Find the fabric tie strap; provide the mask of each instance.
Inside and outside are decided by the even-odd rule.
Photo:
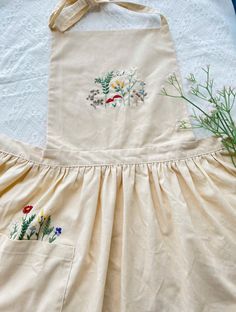
[[[97,7],[99,4],[99,2],[95,0],[87,0],[87,2],[90,7],[90,8]]]
[[[73,26],[84,16],[92,9],[101,5],[102,4],[112,3],[128,10],[139,13],[160,14],[160,12],[156,9],[148,7],[144,5],[139,4],[130,2],[114,0],[63,0],[59,6],[51,15],[49,21],[49,26],[52,31],[64,32]],[[161,22],[165,21],[164,15],[161,15]]]

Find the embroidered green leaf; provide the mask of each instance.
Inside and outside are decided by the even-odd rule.
[[[51,237],[49,237],[49,243],[51,243],[56,240],[56,236],[55,235]]]
[[[42,237],[42,241],[44,237],[46,235],[50,235],[54,228],[54,226],[50,227],[51,223],[51,216],[49,216],[45,222],[45,223],[42,230],[43,234]]]
[[[33,235],[34,235],[36,231],[36,227],[35,226],[31,226],[33,227],[29,228],[30,230],[30,234],[27,234],[27,239],[30,240]]]
[[[43,234],[46,235],[51,223],[51,216],[49,216],[46,221],[43,228]]]
[[[95,83],[98,83],[102,85],[102,90],[105,95],[109,94],[110,88],[110,83],[113,77],[113,71],[109,72],[108,72],[106,76],[104,77],[106,78],[97,78],[95,79]]]
[[[21,240],[23,239],[26,232],[29,227],[29,226],[36,216],[36,214],[32,215],[31,215],[27,221],[27,218],[23,218],[23,221],[21,227],[21,231],[18,239]]]
[[[14,227],[10,234],[10,238],[13,238],[14,239],[16,235],[15,234],[17,233],[18,229],[18,224],[14,224]]]

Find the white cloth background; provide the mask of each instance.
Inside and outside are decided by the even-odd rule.
[[[19,140],[38,146],[44,146],[46,141],[48,80],[50,53],[50,31],[48,27],[48,17],[59,0],[0,0],[0,132]],[[175,45],[179,64],[182,77],[186,77],[191,71],[201,76],[200,68],[210,63],[212,72],[218,87],[225,85],[236,86],[236,80],[235,76],[236,64],[236,20],[231,0],[142,0],[136,1],[141,3],[159,8],[163,14],[167,16]],[[155,16],[150,17],[140,15],[123,10],[113,5],[105,5],[99,12],[93,12],[85,17],[76,27],[84,30],[97,29],[109,29],[153,27],[157,26],[157,20]],[[234,114],[236,119],[236,108]]]

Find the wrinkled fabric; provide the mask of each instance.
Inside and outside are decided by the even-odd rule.
[[[191,130],[179,131],[178,122],[184,119],[188,122],[188,112],[185,102],[159,95],[168,76],[174,71],[179,75],[175,52],[166,18],[161,17],[161,28],[145,30],[53,33],[51,70],[49,82],[49,106],[47,140],[46,149],[41,149],[0,136],[0,311],[13,312],[46,312],[150,312],[232,312],[236,310],[236,242],[235,210],[236,202],[235,167],[219,139],[212,137],[200,140],[196,140]],[[44,237],[29,239],[22,228],[19,236],[12,236],[12,226],[22,219],[26,210],[29,217],[35,213],[35,226],[42,219],[42,208],[45,215],[51,217],[56,228],[54,235],[55,241],[46,241]],[[122,105],[121,95],[115,93],[127,83],[131,89],[135,67],[136,83],[142,87],[140,94],[135,86],[133,97],[137,99],[132,104],[131,94],[127,105]],[[94,108],[89,101],[99,91],[93,89],[99,79],[104,98],[93,99]],[[96,106],[102,100],[115,105]],[[116,74],[113,83],[110,76],[113,69]],[[123,81],[123,72],[130,72]]]
[[[23,143],[8,141],[6,137],[0,144],[5,147],[0,154],[0,232],[4,237],[4,245],[0,244],[0,278],[0,285],[0,311],[19,311],[15,303],[21,303],[26,307],[23,311],[31,311],[32,306],[38,305],[37,311],[45,311],[44,301],[50,303],[53,311],[76,311],[79,306],[80,311],[92,312],[103,311],[115,312],[126,311],[187,311],[223,311],[231,312],[235,311],[236,285],[236,247],[236,230],[235,224],[236,188],[235,179],[236,173],[229,156],[217,139],[213,138],[192,141],[188,143],[176,145],[166,153],[166,147],[157,154],[158,161],[142,162],[123,156],[123,163],[114,163],[109,159],[102,159],[104,163],[99,165],[87,159],[87,164],[81,164],[79,158],[74,160],[73,166],[68,166],[64,156],[59,152],[51,158],[44,155],[44,150],[30,147]],[[55,244],[38,241],[15,241],[7,238],[9,222],[20,215],[21,208],[29,204],[39,208],[43,208],[64,228],[64,233]],[[25,279],[29,282],[35,279],[37,287],[29,288],[29,284],[21,282]],[[58,248],[59,254],[53,253],[53,248]],[[30,300],[24,294],[30,291]],[[145,151],[140,150],[140,159]],[[64,295],[65,299],[62,309],[62,299]],[[14,286],[14,291],[9,290]]]

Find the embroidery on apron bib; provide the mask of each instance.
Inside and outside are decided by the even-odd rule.
[[[146,83],[138,77],[137,69],[132,69],[128,70],[121,70],[111,71],[107,73],[101,77],[95,78],[95,84],[101,88],[97,89],[92,89],[89,94],[87,98],[86,98],[95,109],[99,107],[125,107],[135,107],[141,104],[144,104],[147,93],[145,90]]]
[[[144,29],[79,31],[75,29],[67,31],[88,12],[90,5],[79,1],[66,1],[51,15],[50,26],[52,30],[52,41],[49,86],[49,100],[47,138],[46,149],[76,150],[85,151],[141,148],[165,142],[169,140],[183,140],[194,139],[193,130],[177,131],[179,120],[188,120],[188,113],[187,106],[184,101],[177,104],[174,98],[163,98],[160,93],[171,70],[179,74],[174,47],[172,43],[168,24],[166,18],[157,10],[133,3],[117,1],[95,1],[98,5],[109,3],[140,13],[156,14],[158,27],[150,29]]]

